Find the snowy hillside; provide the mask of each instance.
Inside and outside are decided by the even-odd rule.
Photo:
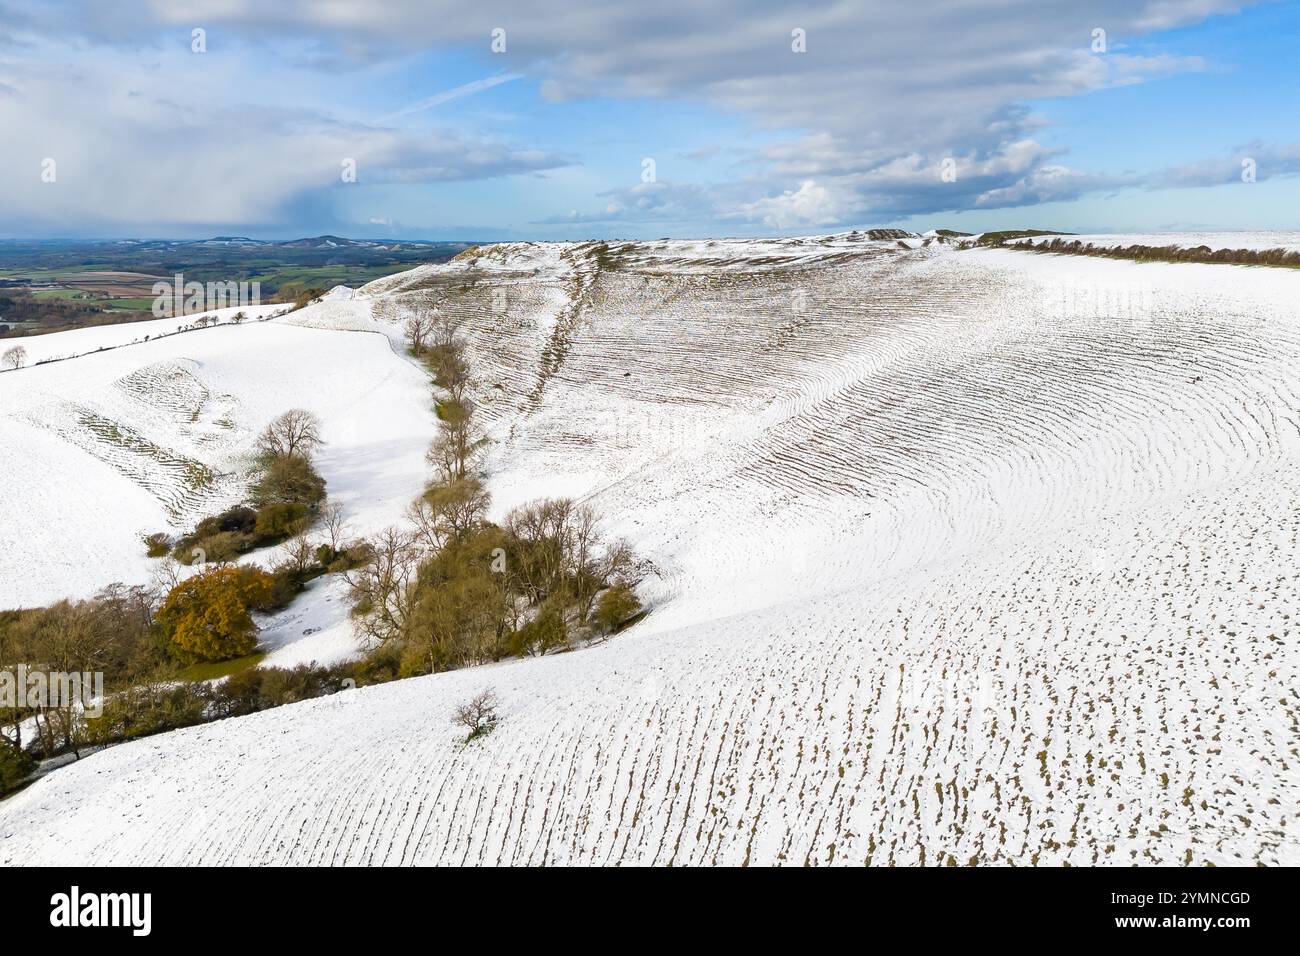
[[[181,320],[170,319],[49,334],[24,340],[35,363],[48,356],[76,356],[0,373],[0,484],[15,491],[0,498],[0,524],[7,543],[0,554],[0,607],[33,606],[68,597],[86,597],[109,582],[146,583],[157,563],[146,557],[141,536],[160,531],[178,532],[244,498],[254,437],[272,417],[297,406],[317,413],[324,423],[326,444],[319,463],[333,499],[341,503],[358,534],[394,522],[425,481],[423,455],[433,426],[426,375],[378,334],[320,332],[289,324],[288,317],[170,334]],[[310,308],[329,309],[331,300]]]
[[[1149,264],[952,247],[855,233],[802,239],[493,246],[402,274],[270,322],[199,332],[0,376],[0,443],[33,451],[4,459],[5,483],[34,490],[15,540],[40,542],[0,556],[6,602],[48,599],[51,587],[87,589],[146,563],[128,531],[153,530],[235,495],[236,459],[262,421],[291,404],[315,409],[329,428],[320,468],[362,528],[391,521],[420,482],[431,423],[423,375],[393,350],[405,311],[427,305],[464,318],[475,374],[474,395],[494,442],[486,465],[496,513],[545,493],[592,499],[645,560],[639,589],[652,613],[601,647],[386,684],[114,747],[56,772],[0,805],[0,863],[88,863],[1218,864],[1300,863],[1300,703],[1293,617],[1300,606],[1300,273],[1219,265]],[[453,708],[486,686],[503,702],[499,728],[468,746],[449,722]],[[328,623],[341,596],[324,583],[304,597],[272,645],[304,622]],[[196,490],[183,479],[190,461],[226,475]],[[53,534],[79,496],[78,538]],[[105,419],[136,436],[123,447],[102,437]]]

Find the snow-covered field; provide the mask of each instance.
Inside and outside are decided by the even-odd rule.
[[[0,498],[0,523],[6,542],[0,553],[0,607],[30,606],[68,597],[86,597],[112,581],[147,584],[157,563],[146,557],[142,535],[190,530],[196,521],[243,499],[254,439],[267,422],[288,408],[303,407],[322,417],[325,442],[318,461],[332,499],[341,504],[354,531],[365,534],[394,522],[425,481],[424,453],[434,426],[427,377],[381,335],[308,329],[295,316],[144,338],[154,322],[57,333],[25,340],[31,353],[71,354],[60,341],[73,336],[77,357],[0,374],[0,485],[11,491]],[[328,301],[311,309],[337,307]]]
[[[1300,274],[1220,265],[1147,264],[877,241],[846,235],[797,240],[500,246],[373,283],[358,294],[256,326],[179,336],[285,336],[282,354],[251,342],[236,360],[205,353],[212,387],[271,415],[298,386],[284,355],[322,342],[312,361],[355,366],[313,395],[328,423],[364,417],[366,440],[387,416],[431,433],[425,394],[383,392],[376,378],[405,383],[408,369],[379,334],[413,305],[432,305],[465,318],[481,407],[495,441],[488,464],[496,510],[547,493],[592,499],[645,560],[640,590],[653,612],[637,626],[597,648],[377,686],[112,748],[50,775],[0,806],[0,863],[431,863],[1300,864],[1300,707],[1294,621],[1300,600]],[[307,629],[328,635],[341,594],[323,581],[265,636],[287,664],[302,658],[292,642]],[[326,435],[359,471],[322,461],[332,490],[368,488],[388,472],[387,447]],[[503,702],[498,729],[466,747],[449,721],[452,708],[489,685]],[[90,355],[81,374],[57,386],[82,404],[115,402],[121,371],[97,373]],[[25,479],[52,484],[39,458]],[[165,359],[134,346],[140,368]]]
[[[278,304],[235,307],[185,315],[135,322],[76,329],[63,332],[25,337],[13,340],[13,344],[22,345],[27,354],[24,365],[29,366],[145,342],[156,338],[198,329],[196,323],[231,324],[237,316],[243,315],[242,321],[259,321],[286,312],[291,306]],[[7,368],[3,372],[14,371]]]

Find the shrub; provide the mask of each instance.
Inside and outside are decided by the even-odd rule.
[[[264,540],[270,539],[279,540],[292,536],[305,528],[309,517],[308,505],[294,502],[278,502],[266,505],[258,511],[254,529],[257,536]]]
[[[347,664],[329,668],[312,665],[297,665],[293,668],[266,668],[259,671],[262,677],[260,694],[264,707],[277,707],[335,693],[351,685],[344,682],[351,681],[351,667]]]
[[[220,567],[204,572],[177,584],[169,593],[158,614],[158,619],[183,661],[221,661],[243,656],[252,652],[256,646],[256,627],[249,613],[250,608],[266,606],[274,594],[274,579],[260,568]]]
[[[179,538],[172,550],[173,557],[182,564],[189,565],[199,558],[194,550],[201,549],[203,560],[216,562],[233,560],[253,546],[257,512],[246,506],[240,505],[214,516],[203,519],[197,524],[193,533]]]
[[[514,653],[540,655],[567,642],[567,626],[561,609],[556,602],[545,602],[536,616],[516,632],[513,638],[512,649]]]
[[[481,692],[469,701],[456,709],[453,716],[453,723],[469,731],[465,741],[468,743],[491,732],[495,727],[497,720],[497,699],[495,694],[490,688]]]
[[[173,557],[182,564],[190,565],[200,558],[207,562],[229,562],[254,549],[279,543],[305,530],[311,519],[312,508],[308,504],[277,500],[255,509],[240,505],[217,516],[201,520],[194,532],[179,539],[172,549]],[[160,536],[150,536],[149,541]]]
[[[261,709],[261,675],[258,667],[252,667],[231,675],[213,687],[212,696],[211,716],[215,719],[251,714]]]
[[[194,537],[206,537],[225,532],[251,533],[255,527],[257,515],[254,509],[239,504],[216,516],[203,519],[196,527]]]
[[[265,612],[282,609],[290,604],[295,596],[303,590],[308,580],[315,576],[309,570],[301,569],[286,564],[276,567],[271,575],[271,587],[263,602],[249,606],[254,610]]]
[[[0,743],[0,795],[6,794],[17,788],[35,769],[36,763],[31,756],[9,742],[4,741]]]
[[[212,717],[217,718],[242,715],[331,694],[350,686],[344,683],[351,677],[352,665],[346,664],[325,668],[311,663],[290,668],[252,668],[231,676],[212,689]]]
[[[189,683],[167,683],[155,685],[133,686],[106,698],[101,716],[87,720],[86,739],[91,744],[105,744],[127,740],[202,723],[207,718],[208,696],[206,685]]]
[[[352,673],[358,685],[369,685],[385,683],[398,679],[400,670],[400,649],[394,641],[380,646],[353,665]]]
[[[151,558],[158,558],[166,556],[171,549],[172,543],[169,535],[163,532],[146,535],[143,539],[146,547],[147,556]]]
[[[253,501],[260,506],[278,503],[290,503],[301,504],[313,510],[325,497],[325,481],[316,471],[308,459],[297,454],[267,459],[253,485],[252,494]]]
[[[316,548],[315,557],[325,572],[333,573],[356,569],[366,564],[370,559],[370,553],[364,544],[356,544],[349,547],[338,549],[328,544],[322,544]]]
[[[205,562],[227,562],[232,561],[251,547],[252,540],[251,536],[236,532],[221,532],[210,536],[196,539],[186,539],[177,545],[174,555],[179,562],[188,566],[200,559]]]
[[[617,583],[605,590],[598,601],[595,613],[596,622],[607,632],[612,631],[640,611],[642,606],[633,589],[623,583]]]

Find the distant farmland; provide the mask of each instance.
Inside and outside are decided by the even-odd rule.
[[[25,336],[74,328],[128,322],[151,317],[155,282],[173,281],[178,273],[188,282],[259,282],[262,301],[291,301],[315,289],[326,290],[339,285],[358,286],[420,264],[446,261],[469,245],[465,243],[381,243],[322,237],[288,242],[227,239],[186,242],[85,241],[71,242],[0,242],[0,337]]]

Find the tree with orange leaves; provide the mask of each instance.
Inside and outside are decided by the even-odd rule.
[[[157,617],[183,659],[197,661],[220,661],[247,655],[255,649],[257,629],[249,610],[263,606],[272,598],[274,577],[259,568],[224,566],[210,569],[180,582],[169,593]]]

